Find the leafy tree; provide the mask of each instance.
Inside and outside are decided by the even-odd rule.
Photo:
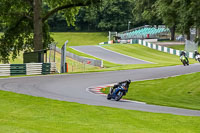
[[[160,17],[165,25],[166,25],[170,28],[171,34],[171,40],[174,40],[175,38],[175,33],[177,25],[179,21],[179,14],[177,13],[177,9],[179,9],[180,3],[180,1],[178,0],[157,0],[155,4],[155,6],[157,9],[157,13],[158,17]]]
[[[135,21],[135,24],[141,24],[145,25],[143,24],[155,25],[162,24],[162,22],[160,18],[160,16],[159,18],[156,14],[155,2],[158,0],[134,0],[133,12],[133,16]]]
[[[191,2],[193,1],[189,0],[180,0],[180,6],[178,10],[177,11],[179,15],[179,28],[182,32],[183,33],[187,35],[187,40],[190,40],[190,29],[193,25],[194,27],[194,17],[192,16],[194,16],[191,6]]]
[[[181,1],[181,5],[179,10],[180,18],[179,26],[182,31],[186,34],[187,34],[187,39],[190,40],[190,29],[191,27],[199,29],[200,27],[200,8],[199,4],[200,6],[200,1],[192,0],[179,0]],[[200,32],[199,34],[198,37],[200,34]]]
[[[24,50],[25,51],[29,51],[32,49],[36,50],[40,50],[46,48],[48,43],[50,43],[52,40],[49,33],[49,29],[47,21],[49,17],[58,12],[62,12],[65,17],[68,25],[74,25],[75,17],[78,13],[80,6],[88,6],[88,5],[100,3],[100,0],[8,0],[1,0],[0,5],[0,19],[4,24],[6,28],[3,35],[0,39],[0,61],[8,62],[10,54],[12,53],[12,57],[13,59],[18,55],[20,51]],[[45,8],[47,5],[49,9]]]
[[[102,29],[103,30],[119,31],[126,30],[129,21],[133,21],[132,18],[132,14],[133,2],[129,0],[107,0],[102,3],[102,6],[100,10],[101,13],[99,17],[99,22],[98,27]]]
[[[131,18],[133,18],[132,14],[133,2],[130,0],[103,0],[100,6],[84,7],[81,8],[78,17],[77,15],[77,20],[76,25],[78,28],[78,29],[90,31],[97,31],[95,30],[102,31],[120,31],[127,30],[128,24],[128,22],[134,20]]]
[[[199,22],[200,18],[200,8],[199,4],[200,6],[200,1],[198,0],[191,0],[191,5],[190,3],[191,8],[191,12],[194,14],[192,15],[194,22],[195,27],[196,25],[197,31],[197,35],[196,39],[199,43],[200,46],[200,20]]]

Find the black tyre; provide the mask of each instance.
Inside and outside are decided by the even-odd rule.
[[[183,63],[184,67],[186,64],[184,60]]]
[[[115,99],[115,101],[119,101],[122,97],[123,96],[123,92],[121,92],[119,91],[116,96]]]
[[[182,62],[184,66],[186,65],[186,61],[184,59]]]
[[[111,99],[111,95],[109,93],[107,96],[108,101],[109,100]]]
[[[200,62],[200,58],[198,58],[199,64]]]

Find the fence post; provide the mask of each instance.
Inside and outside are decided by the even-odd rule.
[[[61,73],[65,73],[66,71],[65,62],[66,64],[66,46],[68,42],[68,39],[62,47],[61,52]]]

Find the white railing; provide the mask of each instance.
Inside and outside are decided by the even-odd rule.
[[[10,64],[0,64],[0,76],[10,76]]]

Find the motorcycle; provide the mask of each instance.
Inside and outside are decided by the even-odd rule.
[[[195,59],[200,62],[200,54],[199,54],[195,56]]]
[[[128,88],[125,87],[121,85],[115,88],[116,87],[110,87],[110,91],[108,95],[107,96],[108,101],[109,100],[114,99],[115,101],[119,101],[123,96],[125,96],[128,91]]]
[[[187,65],[189,65],[189,61],[187,59],[183,54],[181,57],[180,55],[180,59],[184,66]]]

